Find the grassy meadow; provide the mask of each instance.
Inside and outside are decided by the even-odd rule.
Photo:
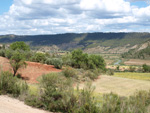
[[[142,80],[146,80],[150,81],[150,73],[143,73],[129,72],[116,72],[118,73],[114,73],[114,76],[119,77],[133,79]]]

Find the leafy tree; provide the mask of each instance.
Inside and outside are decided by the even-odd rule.
[[[88,68],[90,69],[94,69],[98,68],[104,70],[105,70],[105,67],[106,65],[104,60],[101,56],[97,55],[90,55],[88,58]]]
[[[142,68],[143,66],[143,71],[146,72],[150,72],[150,66],[149,66],[145,64],[143,64]]]
[[[81,68],[83,66],[81,65],[86,65],[88,62],[88,54],[82,52],[82,50],[78,49],[76,51],[75,49],[72,53],[72,66],[77,68]]]
[[[26,43],[22,41],[18,42],[19,41],[15,42],[10,45],[10,49],[15,50],[21,50],[26,51],[30,51],[30,47],[26,44],[24,44]]]
[[[37,62],[42,62],[42,63],[46,61],[46,55],[43,53],[35,53],[33,57],[31,59],[32,61]]]
[[[19,68],[24,67],[28,64],[25,63],[25,58],[23,53],[22,55],[19,51],[15,51],[13,54],[13,55],[10,60],[10,64],[12,68],[14,73],[13,72],[13,76],[15,76]]]
[[[75,49],[72,53],[72,66],[77,68],[92,69],[96,69],[96,68],[100,69],[104,71],[106,71],[105,65],[106,66],[104,59],[100,56],[98,55],[88,55],[87,53],[83,53],[82,50],[78,49],[76,51]]]

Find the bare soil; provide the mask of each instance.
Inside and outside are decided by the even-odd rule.
[[[13,98],[11,98],[7,96],[2,96],[1,94],[0,99],[0,113],[51,113],[43,110],[41,110],[34,108],[33,108],[24,104],[23,102]]]
[[[62,70],[54,68],[54,67],[53,65],[49,65],[33,62],[26,61],[28,62],[26,62],[27,64],[26,68],[20,68],[18,71],[19,74],[21,74],[21,77],[25,80],[30,83],[37,83],[37,78],[42,75],[45,74],[53,72],[61,72]],[[0,70],[13,72],[11,67],[9,63],[9,60],[3,57],[0,57]]]

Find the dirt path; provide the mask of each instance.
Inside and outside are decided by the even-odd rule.
[[[0,113],[51,113],[46,111],[45,111],[34,108],[31,107],[26,105],[22,102],[16,99],[11,98],[7,96],[4,96],[0,95]]]
[[[121,96],[129,96],[135,93],[136,91],[141,90],[150,90],[150,81],[138,80],[123,78],[111,76],[107,76],[103,75],[102,77],[101,75],[101,78],[97,80],[94,83],[93,81],[93,86],[95,86],[96,87],[95,92],[98,93],[108,93],[113,92]],[[81,87],[82,89],[83,85],[82,83],[80,87]]]

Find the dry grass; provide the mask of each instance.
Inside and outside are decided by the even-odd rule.
[[[150,65],[150,60],[146,60],[134,59],[130,59],[129,61],[125,61],[124,64],[127,65],[141,65],[145,64]]]
[[[101,78],[97,80],[94,83],[93,81],[93,86],[95,86],[96,87],[95,92],[96,93],[105,94],[103,93],[108,93],[112,92],[117,94],[121,96],[128,96],[133,95],[136,91],[143,90],[150,90],[150,83],[149,81],[137,80],[125,78],[111,76],[107,76],[103,75],[102,77],[101,75]],[[82,84],[81,83],[80,88],[83,88],[84,84]]]

